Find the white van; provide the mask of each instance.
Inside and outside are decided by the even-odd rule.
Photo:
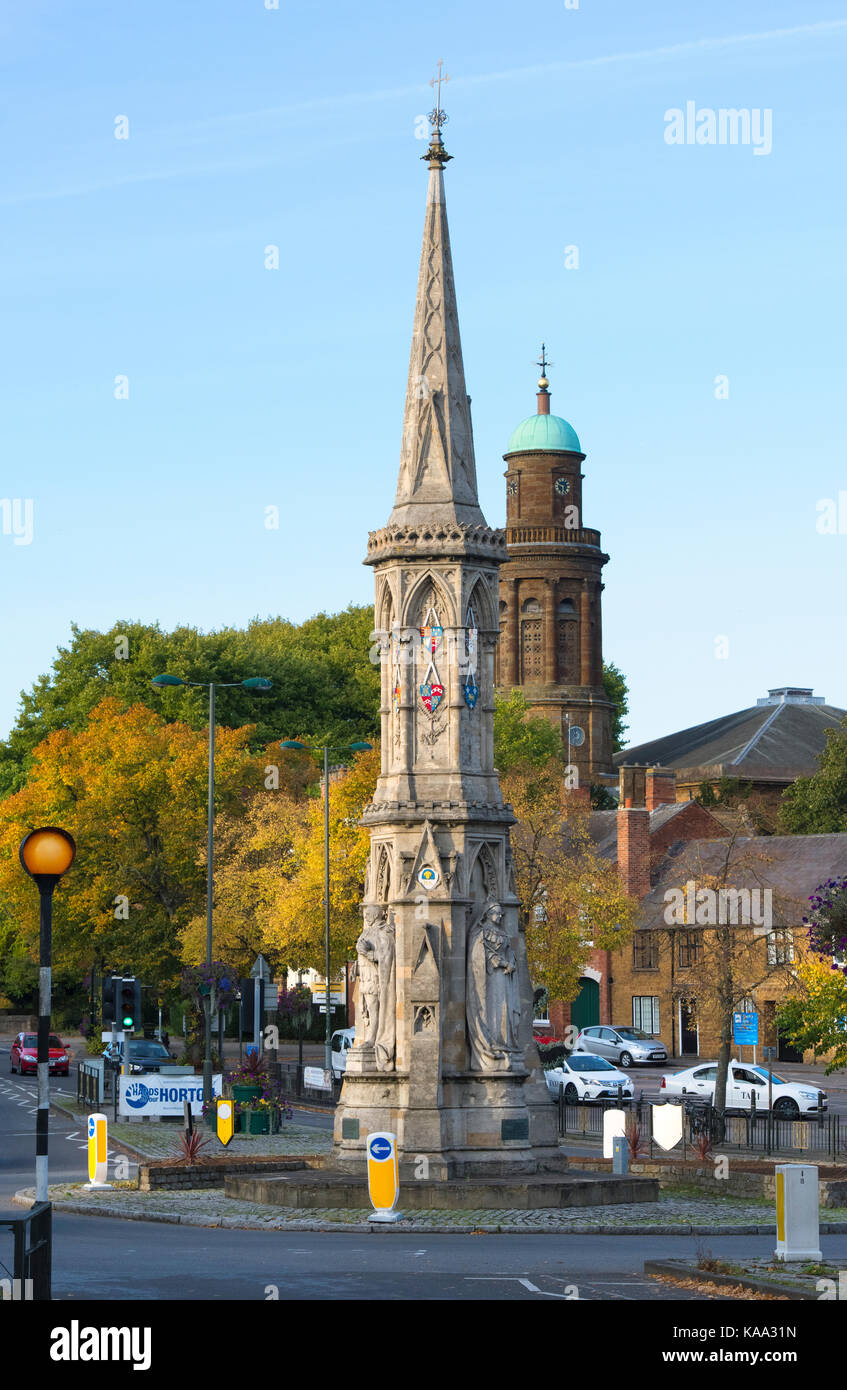
[[[347,1052],[353,1045],[356,1033],[356,1028],[352,1027],[335,1031],[331,1037],[332,1063],[332,1070],[334,1078],[342,1076],[346,1070]]]

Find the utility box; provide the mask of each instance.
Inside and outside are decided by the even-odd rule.
[[[777,1236],[775,1258],[782,1261],[818,1260],[822,1258],[819,1236],[819,1195],[817,1166],[808,1164],[779,1164],[775,1166],[776,1184]]]

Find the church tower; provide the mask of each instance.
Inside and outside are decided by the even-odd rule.
[[[554,1118],[532,1034],[532,992],[524,938],[519,923],[509,833],[514,817],[502,799],[493,753],[494,654],[498,638],[498,571],[506,556],[503,531],[489,528],[479,506],[469,400],[465,384],[444,192],[443,114],[439,103],[430,117],[429,180],[396,496],[388,523],[369,537],[366,563],[375,569],[375,625],[381,650],[381,774],[362,821],[370,833],[362,932],[357,944],[357,1030],[335,1119],[333,1165],[362,1172],[367,1135],[386,1130],[397,1135],[400,1163],[410,1173],[422,1160],[431,1179],[482,1173],[530,1172],[559,1163]]]
[[[583,526],[581,465],[585,457],[576,432],[564,418],[551,414],[546,352],[542,346],[536,412],[515,428],[505,455],[507,503],[506,543],[509,560],[500,569],[499,617],[501,634],[496,673],[497,686],[505,691],[520,687],[533,713],[547,717],[560,730],[572,764],[578,769],[579,785],[585,787],[599,774],[612,773],[611,704],[602,684],[601,572],[609,557],[602,552],[600,532]]]

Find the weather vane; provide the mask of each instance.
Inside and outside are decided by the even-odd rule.
[[[542,377],[546,379],[547,375],[547,368],[552,365],[546,355],[546,344],[542,343],[542,348],[540,358],[536,360],[535,365],[541,367]]]
[[[437,76],[430,80],[430,86],[437,87],[436,102],[434,110],[429,113],[428,119],[435,130],[439,131],[448,120],[447,114],[441,109],[441,84],[450,80],[449,74],[442,74],[443,60],[438,60],[437,66],[438,70]]]

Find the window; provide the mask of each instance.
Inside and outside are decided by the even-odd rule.
[[[658,969],[658,935],[652,931],[639,931],[634,934],[633,943],[633,965],[636,970]]]
[[[521,646],[521,679],[525,683],[543,682],[544,674],[544,661],[542,627],[542,619],[523,619],[520,626]]]
[[[632,996],[632,1022],[634,1027],[654,1036],[658,1036],[660,1032],[659,1005],[659,996]]]
[[[768,932],[767,941],[767,959],[768,965],[781,965],[794,962],[793,932],[789,929],[779,929]]]
[[[693,1072],[694,1079],[698,1081],[715,1081],[717,1077],[717,1065],[698,1069]]]
[[[693,931],[679,932],[678,941],[678,965],[683,968],[694,966],[699,962],[701,951],[701,936],[699,932]]]

